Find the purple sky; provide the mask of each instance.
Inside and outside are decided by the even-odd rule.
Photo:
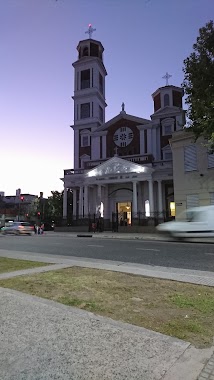
[[[169,84],[180,85],[183,79],[182,69],[183,61],[190,53],[200,28],[214,16],[214,0],[44,0],[0,0],[0,34],[1,38],[0,51],[0,126],[1,130],[0,167],[0,190],[9,195],[15,194],[16,188],[21,188],[22,192],[36,194],[43,190],[45,196],[50,195],[51,190],[62,190],[63,186],[59,178],[63,176],[63,169],[73,168],[73,132],[69,127],[73,122],[73,69],[72,64],[77,58],[76,48],[78,41],[88,37],[85,33],[90,22],[96,29],[93,38],[101,41],[105,48],[104,61],[108,74],[106,81],[106,99],[108,106],[106,110],[106,121],[115,116],[121,111],[121,103],[124,102],[127,113],[141,117],[149,118],[153,110],[151,94],[159,87],[165,84],[162,77],[167,71],[173,75]]]

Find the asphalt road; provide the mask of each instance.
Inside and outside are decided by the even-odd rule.
[[[191,269],[197,270],[214,271],[214,245],[210,244],[170,242],[145,240],[133,240],[94,238],[79,238],[67,235],[60,236],[60,234],[54,235],[50,234],[31,236],[0,236],[0,249],[17,251],[32,252],[56,255],[71,256],[91,258],[144,264],[149,265]]]

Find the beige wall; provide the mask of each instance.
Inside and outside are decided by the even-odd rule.
[[[186,203],[187,195],[192,194],[198,194],[199,198],[199,206],[210,205],[210,193],[214,191],[214,168],[208,168],[208,159],[207,150],[202,139],[199,139],[196,144],[197,152],[197,170],[190,172],[185,172],[184,163],[184,147],[194,143],[194,139],[193,134],[185,131],[180,131],[174,133],[171,140],[171,145],[173,156],[173,168],[174,190],[174,194],[176,206],[176,218],[179,219],[179,215],[182,211],[186,210]]]

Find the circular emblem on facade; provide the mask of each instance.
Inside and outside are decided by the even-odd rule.
[[[125,147],[129,145],[133,139],[133,131],[128,127],[122,127],[118,129],[117,129],[115,133],[114,132],[113,140],[115,144],[119,147]]]

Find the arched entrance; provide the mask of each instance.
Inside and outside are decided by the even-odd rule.
[[[118,215],[118,222],[120,226],[127,226],[132,224],[132,203],[129,201],[125,202],[118,202],[116,205],[116,211]]]

